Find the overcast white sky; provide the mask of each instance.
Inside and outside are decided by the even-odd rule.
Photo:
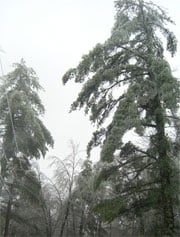
[[[103,42],[109,37],[111,29],[113,25],[115,12],[113,0],[0,0],[0,47],[6,52],[1,55],[5,74],[13,69],[10,66],[15,62],[19,62],[21,58],[25,59],[27,65],[33,68],[36,72],[40,80],[40,84],[44,87],[45,91],[41,96],[46,109],[46,113],[44,119],[45,124],[52,134],[55,141],[55,145],[54,149],[49,151],[48,155],[54,155],[60,157],[67,155],[67,145],[69,138],[80,144],[81,149],[85,149],[93,130],[86,116],[85,118],[83,112],[78,112],[68,113],[70,105],[76,97],[78,89],[76,85],[72,83],[64,87],[61,82],[61,77],[68,69],[77,65],[82,55],[87,53],[98,42]],[[168,9],[169,14],[177,24],[172,28],[180,42],[180,17],[179,13],[180,7],[180,0],[154,0],[152,1]],[[174,69],[180,68],[180,46],[178,46],[178,52],[175,58],[171,61]]]

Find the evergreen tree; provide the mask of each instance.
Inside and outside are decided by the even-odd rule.
[[[10,73],[2,79],[3,81],[0,89],[1,91],[0,106],[1,118],[0,120],[3,132],[1,136],[3,140],[3,148],[7,158],[14,157],[20,152],[24,155],[29,158],[38,158],[42,155],[44,156],[47,150],[48,150],[47,146],[53,146],[53,141],[51,135],[42,122],[39,117],[44,114],[44,107],[39,97],[37,92],[42,89],[38,81],[36,74],[32,68],[28,68],[22,59],[20,63],[14,64],[15,70]]]
[[[111,220],[119,216],[130,216],[133,212],[133,216],[142,220],[144,215],[153,209],[158,218],[155,231],[158,236],[173,236],[176,228],[175,214],[177,207],[178,186],[177,169],[176,163],[179,155],[179,120],[178,116],[179,104],[179,82],[172,74],[171,69],[164,55],[165,49],[174,57],[177,47],[177,42],[173,33],[168,29],[167,25],[174,22],[167,15],[165,11],[155,4],[141,0],[119,0],[115,2],[117,12],[111,36],[104,44],[97,44],[94,49],[84,56],[78,66],[67,71],[63,77],[64,84],[72,78],[78,83],[83,83],[83,87],[76,100],[72,105],[72,110],[84,107],[86,112],[90,114],[90,119],[98,128],[88,146],[88,154],[92,147],[102,144],[101,154],[102,168],[96,181],[96,187],[104,180],[110,180],[115,192],[114,200],[106,200],[98,205],[98,211],[105,214],[104,210],[105,206],[111,209],[106,220]],[[143,141],[141,145],[132,140],[125,143],[125,136],[128,132],[135,135]],[[103,125],[107,118],[112,119],[108,126]],[[140,227],[140,233],[145,233],[144,227]],[[174,132],[170,134],[170,128]]]
[[[10,221],[9,236],[14,236],[18,235],[18,237],[23,236],[21,237],[28,236],[40,236],[45,237],[45,228],[43,228],[42,221],[43,213],[41,209],[40,201],[40,197],[41,185],[38,179],[36,174],[33,170],[31,166],[29,166],[28,170],[21,171],[21,175],[17,174],[13,181],[12,186],[12,206],[10,214]],[[6,205],[2,209],[2,213],[7,214]],[[6,203],[8,199],[3,201]]]
[[[30,169],[31,166],[29,162],[32,158],[38,159],[41,155],[45,156],[49,146],[53,146],[53,140],[49,132],[39,117],[44,114],[44,108],[38,95],[38,90],[42,89],[38,81],[36,74],[32,68],[28,68],[22,59],[21,62],[14,65],[15,69],[6,76],[2,78],[2,82],[0,86],[0,115],[1,113],[0,124],[1,128],[0,139],[2,144],[1,169],[1,176],[4,186],[7,190],[8,198],[5,221],[4,237],[8,236],[9,232],[9,227],[14,200],[19,194],[21,197],[21,185],[27,177],[27,173]],[[19,185],[19,188],[16,186]]]
[[[95,205],[98,199],[102,199],[101,198],[104,194],[102,190],[99,190],[99,192],[94,193],[93,187],[93,183],[94,175],[92,163],[89,159],[86,159],[83,164],[82,169],[78,176],[76,187],[73,193],[73,197],[75,205],[75,210],[77,214],[78,226],[78,236],[106,236],[107,233],[101,224],[102,224],[101,218],[93,212],[93,208]]]

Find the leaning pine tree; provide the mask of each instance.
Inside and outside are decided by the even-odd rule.
[[[72,105],[72,110],[84,107],[86,112],[90,114],[90,119],[98,128],[88,146],[88,152],[95,146],[102,144],[101,155],[101,160],[104,164],[96,181],[96,188],[103,181],[113,180],[114,195],[113,199],[104,200],[97,206],[96,210],[101,213],[106,221],[110,221],[120,216],[126,216],[133,213],[135,217],[143,218],[143,214],[153,210],[157,218],[155,233],[159,236],[173,236],[176,231],[176,217],[178,189],[178,157],[180,148],[179,143],[179,121],[178,114],[180,98],[179,81],[172,74],[171,69],[164,55],[166,49],[173,57],[177,48],[177,41],[173,33],[167,28],[168,24],[173,23],[164,10],[151,2],[140,0],[119,0],[115,2],[117,10],[115,21],[110,38],[103,44],[97,44],[95,48],[82,58],[82,60],[77,67],[67,71],[63,77],[64,84],[72,78],[78,83],[84,83],[83,87],[76,100]],[[125,143],[124,136],[128,131],[144,142],[140,144],[132,140]],[[108,126],[102,126],[107,118],[112,119]],[[109,206],[112,210],[108,215],[103,210]],[[147,232],[143,227],[141,232]]]
[[[21,194],[25,191],[24,187],[25,187],[24,183],[28,177],[25,173],[29,174],[31,169],[30,160],[34,158],[37,159],[41,156],[45,156],[49,146],[53,146],[53,140],[51,134],[44,125],[40,118],[44,113],[44,107],[39,97],[38,92],[41,88],[36,74],[32,68],[28,68],[22,59],[21,62],[14,65],[15,69],[11,72],[2,78],[0,88],[0,124],[1,128],[0,135],[0,140],[2,148],[1,161],[0,159],[1,171],[1,180],[3,184],[2,191],[5,191],[7,195],[3,202],[7,202],[7,207],[5,208],[1,206],[2,215],[4,212],[4,237],[10,236],[10,223],[12,216],[12,210],[14,210],[14,204],[18,196],[21,198]],[[31,194],[29,188],[26,190],[29,197],[35,195],[35,193],[31,192]]]

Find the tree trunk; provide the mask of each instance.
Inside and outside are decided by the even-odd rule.
[[[4,232],[4,237],[9,237],[9,228],[11,215],[12,201],[12,196],[13,184],[10,184],[9,193],[9,198],[6,211],[5,225]]]
[[[60,233],[60,237],[64,236],[63,235],[64,230],[65,226],[69,213],[70,205],[70,201],[68,200],[67,206],[64,219],[62,223]]]
[[[74,207],[75,206],[71,205],[72,219],[73,235],[73,237],[77,236],[76,235],[76,225],[75,220],[76,222],[75,218]]]
[[[161,186],[160,192],[161,212],[162,217],[163,221],[162,228],[162,235],[165,236],[173,236],[174,230],[174,222],[173,203],[171,191],[171,171],[170,158],[168,157],[168,153],[169,149],[168,142],[165,133],[165,125],[163,111],[160,100],[157,95],[156,100],[156,107],[155,116],[156,118],[157,136],[158,158],[159,170]]]
[[[79,236],[82,237],[83,236],[84,228],[84,208],[86,207],[80,207],[82,208],[81,215],[80,223],[79,228]]]

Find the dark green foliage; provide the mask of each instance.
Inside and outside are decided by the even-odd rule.
[[[38,158],[42,155],[44,156],[47,150],[47,146],[53,146],[53,140],[49,132],[38,117],[44,114],[44,108],[39,97],[37,93],[41,87],[38,82],[38,79],[33,69],[27,67],[22,59],[21,64],[14,64],[15,70],[7,75],[4,79],[4,83],[2,85],[0,89],[1,93],[0,101],[1,123],[2,124],[4,133],[2,134],[3,140],[3,144],[6,155],[8,158],[16,156],[16,152],[21,152],[27,157],[32,158]],[[13,130],[12,123],[14,126],[14,132]],[[18,146],[18,151],[17,150],[17,144]]]
[[[122,199],[119,197],[115,198],[109,199],[104,200],[98,204],[96,206],[94,209],[95,213],[100,214],[102,218],[102,220],[106,222],[110,222],[112,221],[119,216],[120,213],[126,212],[126,209]]]
[[[100,172],[99,174],[98,172],[98,176],[94,178],[94,189],[97,190],[102,181],[102,180],[107,181],[108,179],[111,175],[111,174],[116,175],[117,171],[116,173],[117,170],[118,172],[119,166],[111,166],[107,168],[103,168]]]
[[[94,132],[93,137],[88,146],[88,155],[93,147],[101,144],[101,160],[104,164],[99,170],[99,174],[95,183],[96,188],[104,181],[113,188],[116,195],[126,200],[126,209],[129,213],[141,218],[153,209],[159,219],[157,226],[161,235],[172,236],[175,232],[175,210],[177,210],[178,187],[174,184],[177,171],[175,167],[178,161],[179,153],[179,124],[178,115],[180,100],[180,88],[179,80],[172,75],[171,68],[164,56],[165,48],[174,57],[177,47],[177,42],[176,38],[167,25],[174,22],[167,15],[165,11],[153,3],[140,0],[120,0],[115,3],[117,10],[115,21],[111,36],[104,44],[98,44],[86,55],[75,69],[70,69],[63,77],[64,84],[71,79],[84,84],[76,100],[72,105],[72,110],[83,107],[90,117],[91,121],[97,125],[98,130]],[[124,139],[128,132],[136,138],[129,142]],[[102,125],[108,117],[108,125]],[[132,210],[138,210],[139,205],[139,215]],[[120,218],[125,214],[119,212]],[[173,136],[169,131],[173,128]],[[115,216],[113,212],[107,215]],[[134,141],[139,139],[141,142]]]
[[[14,65],[15,69],[9,74],[2,78],[2,83],[0,86],[0,111],[1,115],[0,122],[1,129],[0,138],[2,149],[2,154],[0,158],[2,189],[2,192],[0,197],[2,200],[1,209],[3,226],[1,228],[5,237],[10,235],[14,236],[18,233],[19,236],[40,236],[41,231],[38,226],[36,218],[38,219],[37,215],[36,208],[40,208],[40,204],[39,200],[40,196],[41,186],[36,174],[32,169],[30,160],[34,158],[37,159],[41,156],[45,156],[49,146],[53,147],[53,140],[50,133],[39,118],[44,114],[44,107],[38,95],[39,89],[42,89],[39,84],[37,76],[33,69],[27,67],[22,59],[21,62]]]

